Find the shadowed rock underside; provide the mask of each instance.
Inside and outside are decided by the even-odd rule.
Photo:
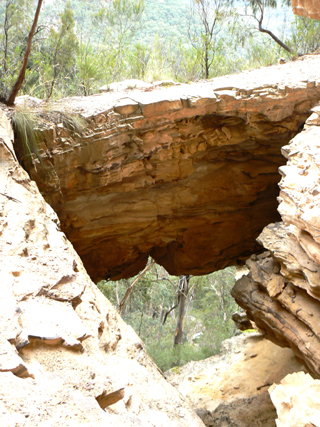
[[[276,209],[277,184],[279,180],[278,167],[285,163],[280,151],[300,129],[309,113],[320,97],[320,89],[315,70],[320,67],[320,57],[311,56],[292,63],[220,78],[209,81],[144,92],[132,91],[100,94],[85,98],[69,98],[55,104],[53,108],[79,112],[88,121],[85,135],[78,135],[60,124],[48,123],[42,130],[42,147],[45,161],[30,172],[46,199],[59,216],[62,228],[81,257],[88,272],[93,279],[126,277],[134,275],[143,268],[150,255],[172,274],[205,274],[235,263],[257,250],[256,238],[264,226],[279,219]]]

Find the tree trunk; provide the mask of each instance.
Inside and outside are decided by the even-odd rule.
[[[175,305],[174,305],[165,313],[163,323],[162,321],[162,325],[164,325],[166,321],[167,317],[170,313],[174,314],[173,310],[179,305],[177,304]]]
[[[205,79],[208,79],[209,77],[209,69],[210,67],[209,60],[210,42],[209,44],[210,35],[207,28],[206,27],[205,33],[205,37],[203,49],[204,49],[204,58],[203,56],[204,62],[204,75]]]
[[[189,288],[189,284],[190,276],[188,275],[183,275],[179,277],[178,301],[178,311],[176,324],[176,328],[174,338],[174,347],[182,344],[185,313],[186,304],[188,295]]]
[[[53,79],[51,83],[51,86],[49,94],[47,97],[47,99],[48,101],[51,97],[53,92],[54,86],[56,82],[57,74],[56,67],[54,64],[54,75]]]
[[[48,100],[51,98],[53,91],[53,89],[57,79],[59,72],[58,74],[57,68],[58,64],[57,63],[57,58],[58,52],[60,48],[62,37],[62,33],[60,33],[60,35],[56,45],[54,54],[53,59],[53,74],[54,72],[52,83],[51,81],[51,86],[49,94],[47,97],[47,101]]]
[[[33,22],[29,35],[28,42],[25,54],[23,59],[22,64],[19,75],[16,82],[6,103],[8,106],[12,106],[24,80],[25,76],[26,66],[27,68],[28,59],[31,49],[32,41],[33,37],[37,24],[43,0],[38,0],[38,5],[35,14]]]

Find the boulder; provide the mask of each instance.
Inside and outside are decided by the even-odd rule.
[[[277,410],[277,418],[276,423],[277,427],[320,427],[320,381],[313,379],[310,375],[303,372],[297,372],[287,375],[278,385],[274,384],[269,389],[269,393],[272,401]]]
[[[241,331],[245,331],[251,329],[255,329],[255,325],[249,320],[247,314],[244,312],[237,311],[232,315],[232,319],[235,325],[235,327]]]

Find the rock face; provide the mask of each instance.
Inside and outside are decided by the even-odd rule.
[[[294,14],[304,17],[307,17],[311,19],[315,19],[319,20],[320,18],[320,1],[318,0],[291,0],[292,8]]]
[[[150,255],[172,274],[204,274],[222,268],[248,256],[257,249],[256,238],[264,226],[279,219],[276,209],[278,167],[285,163],[280,151],[300,129],[320,96],[317,71],[320,66],[320,56],[309,56],[300,61],[190,85],[183,85],[147,92],[135,91],[104,93],[85,98],[72,98],[64,100],[50,108],[80,112],[87,122],[86,134],[80,136],[58,123],[48,123],[42,130],[42,143],[44,162],[29,171],[45,198],[59,216],[62,228],[81,257],[90,276],[95,280],[110,277],[114,279],[133,275],[142,269]]]
[[[131,328],[126,325],[91,281],[73,247],[60,230],[57,216],[41,196],[36,185],[16,161],[12,143],[13,134],[7,119],[1,110],[0,139],[0,260],[1,282],[0,305],[0,425],[4,427],[23,426],[59,427],[64,426],[83,426],[92,427],[107,426],[162,427],[203,426],[201,420],[192,412],[176,390],[167,383],[145,351],[143,344]]]
[[[320,211],[319,207],[320,193],[319,189],[320,181],[319,163],[320,145],[320,107],[315,107],[313,113],[306,123],[304,131],[295,137],[289,145],[283,148],[283,153],[288,159],[287,165],[280,169],[282,177],[280,185],[279,209],[283,222],[271,224],[264,229],[258,240],[268,251],[257,257],[251,257],[247,264],[250,269],[249,276],[241,278],[236,284],[232,292],[236,300],[247,312],[248,316],[274,342],[283,346],[291,346],[297,357],[305,362],[308,367],[316,376],[320,376],[320,270]]]
[[[280,383],[279,385],[273,385],[269,390],[271,399],[277,410],[278,418],[276,422],[278,427],[320,427],[320,380],[314,380],[310,375],[303,372],[298,372],[286,376]]]
[[[176,387],[186,398],[190,400],[194,409],[202,419],[206,426],[217,427],[255,427],[259,426],[268,427],[275,427],[276,412],[268,393],[268,387],[275,382],[279,383],[281,379],[289,373],[299,371],[305,368],[295,358],[292,350],[280,348],[264,338],[259,334],[246,334],[224,341],[222,345],[220,354],[198,362],[192,362],[181,368],[176,368],[166,373],[167,380]]]

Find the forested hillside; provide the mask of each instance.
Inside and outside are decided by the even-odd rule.
[[[281,56],[289,61],[297,55],[319,48],[320,39],[319,22],[300,18],[294,18],[291,10],[275,0],[243,0],[235,2],[228,0],[117,0],[110,1],[81,0],[46,1],[41,8],[39,20],[33,40],[24,82],[19,94],[28,94],[45,99],[71,95],[88,95],[98,91],[100,86],[125,79],[135,78],[151,81],[166,79],[185,82],[236,72],[277,62]],[[37,4],[37,0],[3,0],[0,5],[1,99],[6,100],[10,89],[17,78]]]
[[[137,37],[138,41],[145,43],[152,43],[156,34],[162,39],[172,39],[174,38],[184,40],[187,42],[188,36],[189,0],[164,0],[160,1],[154,0],[149,0],[145,2],[145,10]]]
[[[187,39],[187,26],[188,14],[190,5],[189,0],[145,0],[144,5],[144,11],[137,31],[134,37],[134,42],[152,43],[157,34],[160,38],[171,39],[175,37]],[[87,1],[83,0],[71,0],[70,3],[74,13],[75,20],[77,24],[77,31],[81,32],[87,37],[94,38],[96,34],[92,34],[92,20],[94,20],[94,15],[102,8],[106,6],[107,2],[96,0]],[[59,0],[52,2],[48,2],[43,9],[43,20],[54,20],[65,7],[68,1],[66,0]]]

